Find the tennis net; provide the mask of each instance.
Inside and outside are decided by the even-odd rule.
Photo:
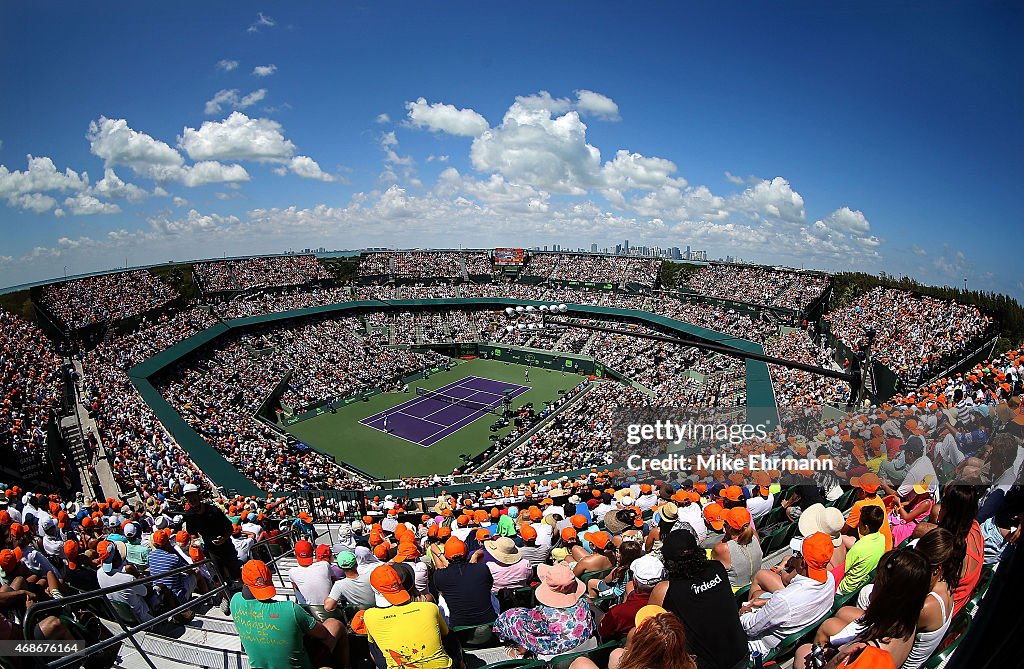
[[[473,409],[484,412],[496,413],[497,406],[492,404],[473,401],[461,398],[457,398],[434,391],[426,390],[422,388],[416,388],[416,393],[427,398],[434,399],[451,404]]]

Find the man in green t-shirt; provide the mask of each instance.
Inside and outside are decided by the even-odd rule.
[[[270,571],[264,561],[250,560],[242,567],[242,580],[246,588],[232,597],[231,614],[252,669],[310,669],[314,666],[328,665],[345,668],[349,667],[347,632],[342,621],[333,619],[320,623],[295,601],[275,601],[276,590],[272,583]]]
[[[844,577],[839,584],[837,592],[842,595],[853,593],[868,582],[871,574],[886,551],[886,539],[880,532],[886,512],[878,506],[865,506],[861,510],[858,528],[859,538],[849,550],[846,557]]]

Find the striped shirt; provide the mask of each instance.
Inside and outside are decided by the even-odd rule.
[[[159,575],[188,564],[179,554],[159,548],[155,548],[149,552],[148,563],[151,576]],[[156,580],[155,582],[164,585],[178,597],[179,601],[183,603],[185,598],[185,591],[184,587],[186,576],[185,571]]]

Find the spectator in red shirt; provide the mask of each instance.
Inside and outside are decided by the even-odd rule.
[[[612,607],[600,620],[598,629],[601,640],[623,639],[634,626],[634,622],[637,611],[648,604],[651,592],[656,585],[663,580],[665,572],[663,563],[654,555],[645,555],[632,562],[630,569],[632,573],[632,588],[627,588],[627,595],[623,602]]]

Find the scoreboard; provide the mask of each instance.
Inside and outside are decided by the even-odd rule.
[[[524,262],[525,250],[522,248],[495,248],[493,256],[495,265],[522,265]]]

